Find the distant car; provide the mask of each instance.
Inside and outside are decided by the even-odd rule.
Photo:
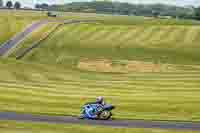
[[[47,15],[49,17],[57,17],[57,15],[51,12],[48,12]]]

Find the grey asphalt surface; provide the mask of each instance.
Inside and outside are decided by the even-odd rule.
[[[38,28],[42,25],[48,23],[48,22],[47,20],[43,20],[43,21],[36,22],[29,26],[23,31],[16,35],[0,46],[0,56],[2,56],[6,54],[12,47],[14,47],[29,34],[34,31],[34,30]]]
[[[10,39],[0,46],[0,56],[2,56],[6,54],[11,48],[16,47],[19,43],[20,45],[20,41],[22,41],[22,40],[36,29],[43,25],[48,23],[51,22],[60,22],[64,24],[70,24],[77,23],[88,22],[86,23],[93,22],[97,22],[97,20],[41,20],[41,21],[33,23],[33,24],[29,26],[23,31],[19,33]]]
[[[42,122],[60,124],[66,124],[64,123],[73,124],[96,125],[108,126],[117,127],[141,128],[155,128],[166,129],[187,130],[196,130],[200,131],[200,123],[190,122],[170,121],[154,121],[134,120],[111,120],[107,121],[87,120],[80,120],[74,117],[64,116],[50,116],[40,115],[22,114],[11,112],[0,112],[0,120],[12,120],[28,122]],[[40,26],[49,22],[63,22],[64,24],[68,24],[86,22],[96,22],[96,20],[64,20],[66,21],[60,20],[53,20],[51,21],[45,20],[42,21],[34,23],[28,27],[22,32],[13,37],[2,45],[0,48],[0,56],[2,56],[8,52],[11,48],[16,46],[16,45],[20,44],[19,42],[25,38],[25,37],[36,29],[40,27]]]
[[[11,112],[0,112],[0,120],[13,120],[27,122],[43,122],[53,124],[72,124],[91,125],[95,125],[106,126],[117,127],[136,128],[151,128],[166,129],[183,130],[200,131],[200,123],[190,122],[162,121],[154,121],[134,120],[110,120],[106,121],[100,120],[81,120],[75,117],[63,116],[51,116],[39,115],[23,114]]]

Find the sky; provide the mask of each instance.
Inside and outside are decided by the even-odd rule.
[[[160,3],[173,5],[182,6],[189,6],[191,5],[196,6],[200,6],[200,0],[112,0],[115,1],[126,2],[140,4],[147,4]],[[32,7],[33,7],[34,4],[32,4],[37,2],[40,3],[59,4],[74,2],[87,1],[92,1],[90,0],[10,0],[14,2],[17,1],[21,2],[23,6]],[[4,2],[5,3],[7,1],[9,0],[3,0]]]

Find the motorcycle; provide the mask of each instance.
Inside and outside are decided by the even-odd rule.
[[[99,120],[109,120],[112,116],[112,112],[111,112],[115,107],[113,105],[105,104],[107,105],[95,104],[87,104],[83,106],[81,112],[80,119],[84,119]]]

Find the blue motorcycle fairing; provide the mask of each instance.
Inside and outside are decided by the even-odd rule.
[[[84,105],[82,111],[82,116],[87,119],[94,119],[98,118],[98,117],[97,113],[100,111],[101,108],[102,110],[103,106],[99,104],[86,104],[88,105]]]
[[[95,106],[91,105],[86,105],[85,109],[86,107],[85,111],[86,117],[89,118],[93,119],[97,118],[97,115],[95,114],[96,110],[95,111]]]
[[[88,119],[98,119],[99,116],[98,115],[101,111],[106,110],[110,111],[116,107],[113,106],[108,104],[104,105],[98,104],[87,104],[82,107],[81,118]]]

